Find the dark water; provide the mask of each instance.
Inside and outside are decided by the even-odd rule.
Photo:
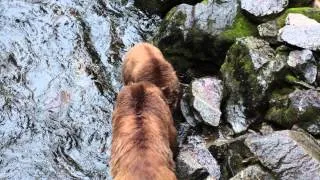
[[[152,35],[159,20],[156,18],[150,19],[133,7],[133,2],[117,0],[110,1],[104,0],[20,0],[0,0],[0,179],[110,179],[108,161],[110,154],[109,150],[111,141],[111,115],[116,94],[121,86],[120,75],[121,58],[126,50],[133,44],[146,39]]]

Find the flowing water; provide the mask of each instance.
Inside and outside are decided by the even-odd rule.
[[[110,179],[108,161],[110,156],[111,130],[111,116],[116,94],[121,87],[120,76],[121,58],[128,48],[137,42],[145,40],[152,36],[159,22],[157,17],[149,18],[133,7],[133,1],[115,0],[0,0],[0,179]]]

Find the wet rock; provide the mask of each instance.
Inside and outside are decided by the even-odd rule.
[[[244,169],[245,169],[248,160],[252,155],[252,154],[246,146],[245,147],[244,141],[247,136],[248,135],[243,135],[236,138],[229,138],[229,139],[222,137],[212,142],[208,142],[206,146],[209,146],[209,150],[214,156],[217,160],[220,166],[221,172],[221,179],[228,179],[232,177]]]
[[[109,150],[111,142],[111,116],[116,93],[121,86],[120,79],[120,71],[121,59],[126,49],[133,44],[146,38],[155,30],[156,19],[149,20],[146,16],[136,9],[129,3],[123,4],[118,1],[76,1],[72,0],[42,1],[21,1],[1,0],[0,5],[0,137],[0,179],[110,179],[108,161],[110,154]]]
[[[266,0],[262,1],[250,0],[241,0],[241,9],[242,9],[251,15],[255,17],[255,19],[259,20],[260,21],[264,18],[281,13],[288,5],[289,1],[287,0]]]
[[[220,106],[223,94],[223,86],[222,81],[216,78],[210,77],[206,77],[208,78],[203,78],[197,79],[192,82],[192,85],[193,107],[197,112],[201,118],[205,123],[210,125],[213,126],[218,126],[220,121],[221,115],[221,113]]]
[[[307,82],[311,84],[315,82],[317,75],[317,68],[314,56],[313,55],[312,51],[308,50],[303,50],[301,51],[297,50],[295,51],[291,51],[288,58],[287,64],[295,70],[298,74],[302,74],[304,78]]]
[[[276,178],[274,177],[269,173],[264,170],[258,165],[254,165],[250,166],[238,173],[233,177],[229,180],[248,180],[252,179],[267,180],[275,180]]]
[[[198,68],[203,71],[209,64],[211,71],[221,65],[224,56],[228,48],[237,37],[246,36],[256,34],[255,26],[250,23],[239,11],[237,0],[224,0],[222,1],[206,0],[193,6],[185,4],[182,4],[172,9],[166,16],[160,27],[159,32],[156,36],[155,40],[160,48],[168,59],[172,62],[176,69],[182,74],[184,74],[188,68]]]
[[[282,28],[279,30],[278,39],[287,43],[301,48],[313,50],[320,50],[320,23],[316,22],[316,21],[305,16],[300,14],[289,14],[286,21],[286,25]]]
[[[290,127],[294,124],[296,124],[310,133],[314,135],[320,135],[320,93],[315,90],[297,90],[293,92],[290,89],[286,90],[285,89],[274,92],[270,101],[270,107],[271,107],[268,111],[266,116],[266,120],[272,121],[285,127]]]
[[[252,37],[238,39],[234,45],[228,51],[225,62],[221,67],[221,71],[223,78],[225,88],[228,94],[225,111],[227,120],[232,126],[233,130],[237,133],[246,130],[250,123],[250,119],[255,119],[259,112],[258,109],[263,106],[265,102],[263,100],[270,85],[276,78],[276,73],[282,70],[286,63],[286,56],[281,54],[277,54],[269,45],[266,41]]]
[[[199,136],[189,136],[188,139],[188,143],[181,148],[180,149],[179,155],[178,155],[176,164],[177,168],[177,175],[180,179],[184,179],[190,177],[191,174],[194,178],[196,176],[200,176],[203,174],[208,173],[208,175],[212,176],[219,180],[220,176],[220,168],[216,161],[210,153],[206,146],[204,139]]]
[[[320,160],[319,156],[320,152],[320,145],[310,136],[300,132],[286,130],[282,131],[275,132],[271,134],[263,136],[257,135],[252,135],[248,137],[245,141],[245,143],[249,148],[259,159],[263,166],[269,169],[278,176],[279,179],[320,179]]]

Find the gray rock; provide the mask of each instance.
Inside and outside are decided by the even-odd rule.
[[[320,147],[318,143],[312,137],[300,132],[286,130],[282,131],[275,132],[271,134],[263,136],[257,135],[250,135],[245,141],[245,143],[249,148],[259,159],[263,166],[269,169],[276,174],[278,178],[283,179],[313,180],[320,180]]]
[[[168,59],[182,75],[188,70],[194,68],[193,64],[195,64],[199,61],[207,61],[211,62],[219,68],[224,60],[220,57],[224,57],[227,50],[237,37],[249,36],[257,34],[256,30],[256,26],[249,21],[241,14],[237,0],[205,0],[195,5],[181,4],[172,9],[166,16],[162,22],[158,33],[155,37],[154,40],[158,45]]]
[[[185,92],[184,90],[182,97],[180,101],[180,107],[182,114],[184,118],[187,122],[189,124],[193,127],[197,126],[198,124],[202,122],[202,120],[195,117],[194,110],[192,106],[191,105],[191,93],[187,92],[190,90],[186,90]]]
[[[292,45],[306,49],[313,50],[320,50],[320,23],[317,23],[316,21],[309,18],[303,15],[299,14],[300,15],[294,14],[289,14],[287,18],[286,25],[282,28],[279,30],[278,39],[287,43],[291,45]]]
[[[241,8],[250,14],[256,17],[263,17],[278,14],[284,10],[288,5],[289,0],[265,0],[261,1],[253,0],[241,0]]]
[[[269,21],[265,23],[263,23],[257,26],[259,34],[261,37],[270,38],[274,38],[275,40],[278,34],[278,28],[275,20],[271,20],[273,21]]]
[[[223,94],[223,86],[222,81],[216,78],[211,77],[208,77],[204,78],[196,79],[196,80],[192,82],[192,87],[193,105],[194,109],[198,112],[202,120],[206,123],[212,126],[218,126],[220,121],[221,113],[220,106]]]
[[[221,68],[224,83],[226,90],[229,94],[227,101],[226,112],[227,121],[232,125],[233,130],[237,133],[244,131],[250,125],[249,119],[254,118],[254,115],[257,115],[257,109],[262,103],[270,84],[276,79],[275,75],[285,66],[287,57],[284,55],[278,55],[270,46],[266,41],[252,37],[238,39],[236,43],[229,49],[225,62]],[[247,117],[248,113],[250,113],[251,117]]]
[[[293,108],[297,113],[297,119],[299,119],[300,120],[299,125],[310,133],[314,135],[319,135],[320,133],[320,92],[313,90],[309,90],[301,91],[299,90],[289,94],[290,104],[291,108]]]
[[[217,179],[221,178],[220,177],[220,168],[216,161],[207,148],[204,139],[199,136],[192,136],[188,137],[188,144],[184,145],[180,150],[179,155],[178,155],[176,164],[177,168],[177,175],[180,179],[184,179],[189,177],[191,175],[196,176],[194,173],[197,171],[202,170],[200,169],[207,171],[209,175],[214,177]]]
[[[272,92],[273,96],[271,98],[270,103],[270,107],[265,118],[270,121],[274,122],[281,125],[285,127],[290,127],[295,124],[314,135],[320,135],[320,93],[315,90],[297,90],[292,92]]]
[[[180,14],[185,15],[183,22],[180,27],[185,31],[189,30],[194,27],[196,27],[209,34],[215,35],[223,31],[228,26],[232,25],[233,21],[236,17],[238,4],[237,4],[236,0],[224,0],[220,2],[217,2],[213,0],[209,0],[205,2],[199,3],[194,6],[186,4],[182,4],[178,6],[174,10],[170,15],[172,18]]]
[[[313,55],[312,51],[308,50],[300,50],[302,51],[297,50],[295,51],[291,51],[288,58],[287,64],[299,73],[303,75],[305,79],[308,83],[314,83],[316,79],[317,75],[317,68],[314,56]]]
[[[229,180],[249,180],[253,179],[266,180],[273,180],[277,179],[275,178],[269,173],[265,171],[258,165],[254,165],[250,166],[238,173],[233,177]]]

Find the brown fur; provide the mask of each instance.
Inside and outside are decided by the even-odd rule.
[[[320,0],[314,0],[313,7],[316,8],[320,8]]]
[[[177,104],[179,97],[179,81],[175,72],[171,64],[167,62],[160,50],[156,47],[148,43],[138,43],[128,51],[126,55],[122,71],[123,79],[124,83],[127,85],[133,82],[147,81],[152,83],[159,87],[163,92],[169,106],[172,111],[174,110]]]
[[[115,180],[176,180],[172,150],[176,145],[176,130],[173,124],[172,116],[169,108],[165,102],[164,97],[159,88],[152,84],[147,82],[141,82],[132,84],[123,88],[118,95],[116,104],[112,120],[113,134],[111,156],[111,174]]]

